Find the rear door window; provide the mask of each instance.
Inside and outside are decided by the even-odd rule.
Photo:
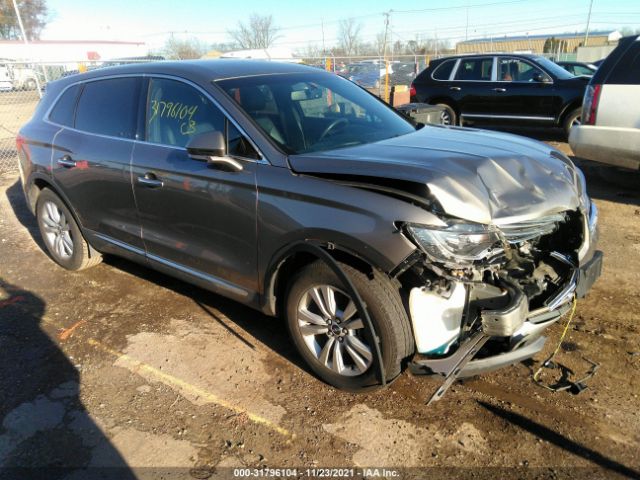
[[[141,79],[134,77],[124,77],[88,82],[84,84],[76,110],[75,128],[83,131],[115,137],[131,139],[135,138],[138,101],[138,95]]]
[[[74,114],[80,88],[79,83],[68,88],[57,101],[50,114],[49,119],[54,123],[65,126],[73,127],[74,123]]]
[[[493,64],[493,60],[492,56],[487,58],[465,59],[461,59],[459,66],[456,73],[455,80],[478,81],[491,81]]]

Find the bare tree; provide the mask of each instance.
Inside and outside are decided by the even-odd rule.
[[[18,0],[17,2],[20,13],[28,40],[39,39],[41,32],[49,20],[46,0]],[[22,39],[22,35],[19,26],[12,0],[0,0],[0,38],[5,39]]]
[[[338,39],[339,45],[346,55],[357,55],[360,43],[360,33],[363,25],[352,18],[340,20],[338,28]]]
[[[228,32],[238,45],[243,49],[265,49],[270,47],[279,36],[278,33],[279,29],[275,24],[272,15],[267,15],[263,16],[256,14],[252,14],[249,19],[248,25],[242,22],[238,22],[237,29]]]
[[[180,60],[200,58],[207,50],[205,46],[198,40],[194,38],[184,39],[179,39],[172,35],[167,40],[163,48],[164,55],[169,59]]]

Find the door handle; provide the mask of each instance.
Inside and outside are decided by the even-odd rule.
[[[506,89],[504,88],[494,88],[493,91],[498,92],[506,92]]]
[[[450,90],[455,91],[460,91],[461,89],[461,87],[453,86],[449,88]]]
[[[58,166],[59,165],[60,165],[66,168],[72,168],[76,166],[77,164],[69,155],[65,155],[57,159]]]
[[[139,184],[151,188],[158,188],[163,187],[163,181],[159,179],[151,172],[147,172],[144,176],[138,176],[137,180]]]

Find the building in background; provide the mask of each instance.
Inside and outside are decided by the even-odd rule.
[[[529,53],[540,54],[545,53],[558,54],[576,54],[578,47],[584,46],[585,32],[580,33],[545,34],[535,35],[492,37],[468,40],[457,43],[456,48],[456,54],[498,52]],[[617,31],[594,31],[589,33],[588,40],[588,46],[600,46],[615,45],[622,35]]]
[[[111,41],[54,40],[36,40],[27,44],[17,40],[0,40],[0,58],[22,61],[55,63],[80,62],[96,62],[125,57],[139,57],[147,55],[148,49],[144,42]]]

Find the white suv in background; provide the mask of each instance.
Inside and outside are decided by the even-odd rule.
[[[573,127],[570,132],[569,142],[574,153],[577,157],[626,168],[640,169],[640,35],[621,39],[616,49],[608,56],[592,78],[584,95],[581,125]]]

